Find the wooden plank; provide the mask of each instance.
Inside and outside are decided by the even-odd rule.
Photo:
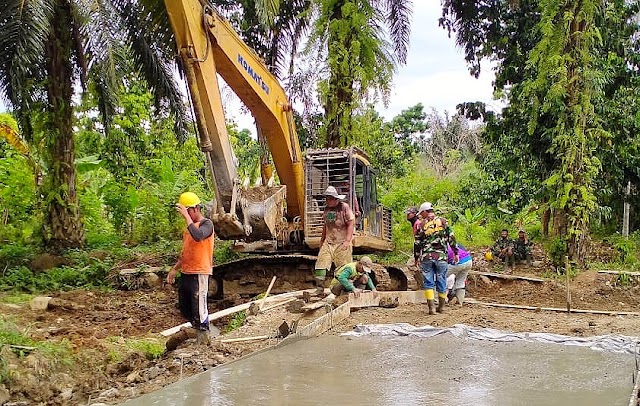
[[[484,302],[479,301],[469,298],[465,298],[465,303],[482,305],[486,306],[504,308],[518,309],[527,310],[542,311],[567,312],[567,310],[562,308],[538,307],[532,306],[528,306],[504,304]],[[576,309],[571,309],[571,313],[599,314],[608,315],[621,315],[640,316],[640,312],[618,311],[604,311],[598,310]]]
[[[281,345],[290,343],[302,338],[315,337],[329,330],[350,316],[350,306],[348,301],[328,313],[318,318],[309,324],[303,327],[299,327],[295,333],[288,336],[279,344]]]
[[[160,271],[167,272],[170,267],[168,266],[163,266],[161,267],[146,267],[134,268],[122,269],[117,272],[121,275],[125,275],[148,273],[155,273]]]
[[[260,335],[262,336],[243,337],[227,339],[223,339],[219,340],[219,342],[224,343],[232,343],[239,342],[254,341],[268,339],[272,337],[273,336],[265,335]]]
[[[523,280],[531,282],[541,283],[545,282],[545,279],[530,277],[514,275],[501,274],[497,273],[487,272],[475,271],[471,270],[468,274],[478,275],[509,280]]]
[[[640,272],[619,271],[612,270],[599,270],[598,273],[607,274],[612,274],[616,275],[625,274],[631,276],[640,276]]]
[[[259,301],[253,301],[246,303],[222,310],[215,313],[209,314],[209,320],[210,322],[217,319],[248,309],[252,303],[256,303]],[[310,289],[306,290],[303,290],[285,293],[272,296],[267,299],[267,302],[274,302],[283,299],[294,297],[300,295],[306,291],[311,292],[315,292],[315,289]],[[191,327],[191,322],[187,322],[180,325],[165,330],[160,333],[163,336],[169,336],[179,331],[183,327]]]

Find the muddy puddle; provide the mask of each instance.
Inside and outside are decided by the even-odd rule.
[[[126,406],[149,405],[327,405],[471,405],[582,405],[628,405],[633,386],[632,378],[635,368],[635,358],[632,354],[602,351],[576,346],[523,341],[503,342],[478,341],[446,333],[428,338],[387,336],[325,336],[301,341],[279,348],[268,350],[181,381],[158,391],[127,402]]]

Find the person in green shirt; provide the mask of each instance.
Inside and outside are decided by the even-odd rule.
[[[363,256],[358,261],[348,263],[337,269],[335,275],[330,285],[331,294],[338,297],[343,291],[359,293],[366,289],[373,291],[376,290],[371,274],[373,265],[371,258],[367,256]]]

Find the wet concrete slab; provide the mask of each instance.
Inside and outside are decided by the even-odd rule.
[[[443,334],[430,338],[365,336],[361,337],[325,336],[301,341],[279,348],[262,352],[236,362],[216,368],[128,402],[126,406],[149,405],[328,405],[478,405],[559,405],[628,405],[633,386],[632,377],[636,368],[633,355],[598,351],[582,347],[521,341],[501,343],[474,340]]]

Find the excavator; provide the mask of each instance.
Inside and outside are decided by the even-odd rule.
[[[348,197],[344,200],[357,212],[353,249],[356,254],[389,251],[393,250],[391,210],[378,203],[376,191],[376,175],[365,152],[355,147],[346,148],[310,149],[302,153],[294,123],[292,106],[278,80],[224,18],[206,0],[164,0],[176,41],[180,64],[186,80],[197,129],[198,145],[205,155],[215,198],[209,207],[217,238],[234,241],[235,251],[253,254],[244,258],[214,267],[210,288],[210,298],[222,298],[224,294],[254,295],[265,291],[272,278],[276,276],[273,293],[314,287],[313,269],[322,233],[325,189],[331,184]],[[217,74],[221,77],[250,111],[256,122],[258,138],[264,149],[261,159],[261,185],[249,187],[238,179],[237,167],[227,131]],[[402,290],[417,288],[417,283],[412,272],[403,266],[380,266],[375,271],[379,289]],[[281,184],[275,185],[275,174]],[[269,153],[276,173],[268,159]]]

